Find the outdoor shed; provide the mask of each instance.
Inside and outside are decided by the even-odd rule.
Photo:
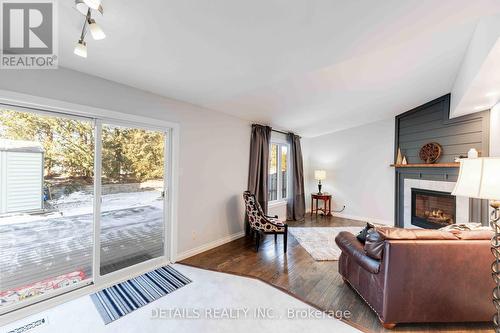
[[[26,212],[40,210],[43,208],[43,159],[44,151],[42,145],[37,142],[14,140],[0,139],[0,214],[19,212]]]

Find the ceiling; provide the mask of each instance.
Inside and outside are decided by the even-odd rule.
[[[167,97],[189,102],[255,122],[265,123],[278,128],[296,131],[305,136],[315,136],[391,117],[451,91],[454,81],[479,17],[500,13],[500,0],[386,0],[382,1],[364,0],[351,1],[315,0],[216,0],[212,1],[184,0],[171,1],[161,0],[138,1],[124,0],[103,0],[104,17],[95,17],[108,36],[102,41],[88,40],[88,59],[73,56],[73,47],[79,35],[83,17],[73,8],[73,1],[59,1],[59,56],[61,66],[122,83]]]

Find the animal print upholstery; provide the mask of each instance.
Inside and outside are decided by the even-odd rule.
[[[246,211],[251,228],[259,231],[268,232],[284,232],[286,224],[282,222],[278,219],[274,217],[270,217],[265,215],[260,205],[256,200],[255,196],[248,191],[245,191],[243,195],[246,207]]]

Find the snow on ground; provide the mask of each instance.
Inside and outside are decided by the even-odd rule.
[[[42,280],[75,271],[83,271],[88,277],[91,273],[92,256],[93,213],[80,215],[66,216],[18,224],[0,224],[0,291],[29,285]],[[163,211],[151,205],[137,207],[131,207],[103,212],[101,219],[101,263],[102,267],[142,262],[148,258],[154,258],[163,254],[164,238]]]
[[[77,270],[81,270],[87,275],[91,274],[93,219],[93,195],[82,192],[77,192],[49,202],[56,212],[36,214],[14,214],[0,217],[0,269],[0,285],[6,290],[28,285],[42,280]],[[164,212],[161,191],[151,190],[147,191],[103,195],[101,208],[101,263],[104,267],[119,266],[124,262],[128,265],[163,255]]]
[[[16,224],[46,220],[62,217],[68,217],[93,213],[93,194],[78,191],[62,197],[56,200],[51,200],[47,202],[57,211],[43,214],[30,214],[26,213],[6,215],[0,218],[0,225],[5,225]],[[107,212],[122,209],[146,206],[150,206],[161,209],[163,208],[163,203],[161,191],[153,190],[139,192],[119,193],[102,195],[101,212]]]

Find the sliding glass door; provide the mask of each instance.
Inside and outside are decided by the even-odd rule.
[[[92,265],[93,254],[94,146],[94,121],[90,119],[34,113],[0,108],[0,310],[41,297],[49,296],[91,281],[93,277]]]
[[[114,271],[130,267],[148,260],[163,256],[165,250],[164,237],[164,204],[165,182],[164,178],[165,170],[165,133],[151,130],[103,124],[102,129],[102,150],[100,222],[100,274],[104,275]]]
[[[165,129],[152,129],[140,124],[124,125],[103,122],[98,119],[28,109],[4,107],[0,104],[0,314],[19,308],[92,283],[100,284],[110,280],[122,278],[167,262],[167,195],[169,130]]]

